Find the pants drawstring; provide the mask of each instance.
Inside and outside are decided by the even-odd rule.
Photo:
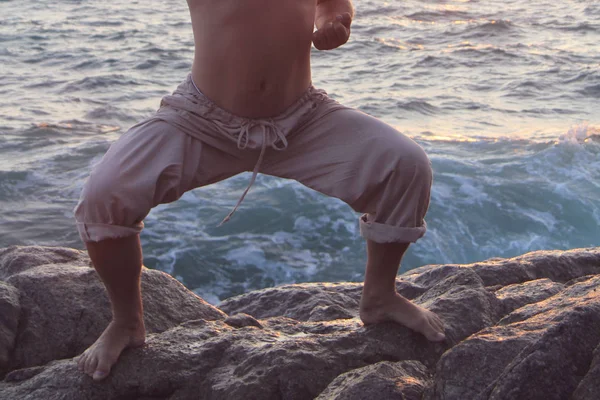
[[[288,144],[286,137],[279,127],[271,120],[247,120],[243,122],[242,127],[237,140],[237,147],[242,150],[247,148],[250,140],[250,130],[256,126],[261,126],[262,130],[262,141],[261,152],[253,170],[253,174],[249,183],[249,184],[233,209],[221,222],[218,226],[221,226],[228,221],[238,208],[254,183],[263,160],[267,145],[276,150],[283,150],[287,148]],[[275,137],[270,136],[274,133]],[[270,127],[270,131],[266,129]],[[277,144],[281,141],[281,145]]]

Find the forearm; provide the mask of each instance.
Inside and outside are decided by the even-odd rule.
[[[349,13],[352,19],[354,16],[354,8],[352,4],[351,0],[318,0],[315,18],[315,25],[317,29],[321,29],[324,25],[335,20],[336,16],[345,13]]]

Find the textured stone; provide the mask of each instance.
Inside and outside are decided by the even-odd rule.
[[[355,283],[319,283],[290,285],[253,292],[224,301],[221,307],[229,316],[202,301],[166,274],[144,269],[142,281],[148,333],[146,345],[125,351],[107,379],[99,384],[77,371],[75,356],[100,334],[110,315],[106,294],[87,258],[77,251],[34,247],[30,258],[27,247],[0,250],[0,274],[6,282],[0,286],[0,308],[7,306],[9,317],[0,320],[0,330],[18,321],[5,378],[0,384],[1,399],[170,399],[246,399],[250,400],[367,399],[421,399],[468,400],[556,399],[593,400],[600,397],[600,249],[538,252],[507,260],[495,259],[469,265],[426,266],[397,277],[396,287],[403,295],[436,312],[445,323],[448,340],[436,344],[398,324],[385,323],[364,327],[357,315],[362,284]]]
[[[502,308],[501,315],[505,315],[521,307],[531,303],[536,303],[554,295],[561,291],[566,285],[554,282],[549,279],[545,278],[518,284],[514,284],[503,287],[495,292],[496,297],[500,300]]]
[[[0,280],[6,280],[6,278],[19,273],[42,265],[51,264],[69,264],[83,266],[89,266],[90,261],[85,252],[69,248],[57,247],[29,246],[11,246],[0,250]]]
[[[227,313],[245,313],[257,318],[266,318],[280,316],[291,318],[301,321],[326,321],[330,320],[354,318],[358,317],[358,307],[362,290],[362,283],[304,283],[302,284],[286,285],[254,291],[224,300],[218,307]],[[397,291],[409,299],[414,299],[425,292],[426,288],[405,280],[400,276],[396,283]]]
[[[18,290],[11,285],[0,281],[0,374],[9,368],[9,362],[12,349],[14,348],[18,331],[19,318],[21,309]]]
[[[259,321],[258,321],[253,317],[247,314],[239,313],[228,317],[223,321],[227,324],[235,328],[240,328],[248,326],[254,326],[262,329],[262,326]]]
[[[92,399],[148,397],[178,399],[314,399],[331,381],[344,372],[385,360],[411,359],[417,357],[427,360],[430,365],[434,364],[443,349],[440,345],[430,344],[407,332],[394,332],[393,326],[363,329],[351,319],[334,322],[288,322],[296,327],[291,333],[275,330],[265,321],[263,329],[251,326],[236,329],[220,321],[195,320],[187,322],[162,333],[150,335],[143,347],[125,351],[106,382],[96,384],[88,377],[77,372],[75,360],[62,360],[41,369],[19,375],[12,373],[0,387],[0,392],[8,398],[51,398],[56,393],[58,380],[62,399]],[[322,329],[322,325],[335,325],[335,329]],[[402,342],[406,346],[398,346],[396,342]]]
[[[258,319],[278,316],[282,316],[295,319],[299,321],[318,320],[332,320],[357,317],[358,305],[363,284],[353,283],[338,284],[334,283],[306,283],[308,284],[285,285],[278,287],[259,290],[231,298],[224,301],[219,305],[220,309],[227,313],[246,313]]]
[[[443,274],[440,281],[415,300],[415,302],[437,313],[445,324],[447,341],[452,345],[496,322],[500,315],[500,303],[497,298],[484,287],[481,279],[474,271],[467,269],[456,269],[453,274]]]
[[[8,369],[25,368],[44,364],[52,360],[72,357],[79,354],[95,341],[107,325],[111,317],[110,304],[104,287],[94,269],[87,267],[89,260],[75,251],[49,249],[46,255],[37,247],[33,248],[33,257],[25,257],[28,247],[14,248],[9,253],[11,257],[4,256],[0,265],[0,274],[7,277],[5,284],[18,289],[19,297],[17,302],[13,293],[12,304],[20,305],[18,333],[11,349],[11,356],[7,364]],[[189,319],[204,318],[208,320],[225,318],[225,314],[204,301],[167,274],[143,268],[142,289],[147,332],[161,332]],[[4,321],[14,321],[17,308],[13,307],[13,312],[2,313]],[[33,260],[35,266],[30,267],[26,265],[27,260]],[[0,298],[0,304],[7,305]]]
[[[480,276],[485,286],[499,285],[503,286],[540,279],[547,278],[555,282],[565,283],[569,281],[583,276],[600,274],[600,264],[597,260],[600,256],[600,248],[590,248],[588,249],[577,249],[565,251],[536,251],[517,257],[509,259],[496,258],[481,262],[463,265],[446,265],[440,266],[430,265],[414,269],[406,273],[405,278],[426,286],[427,281],[435,282],[445,275],[451,274],[458,268],[472,269]]]
[[[600,345],[596,347],[596,348],[593,354],[593,359],[589,369],[586,374],[580,382],[571,399],[574,400],[595,400],[600,399]]]
[[[504,400],[519,399],[565,399],[570,397],[587,371],[592,359],[592,352],[600,341],[600,292],[596,291],[600,284],[600,276],[564,289],[560,294],[539,302],[522,307],[500,320],[497,325],[485,329],[460,343],[443,355],[436,368],[434,399],[500,399]]]
[[[421,400],[426,390],[431,384],[431,377],[424,365],[417,361],[402,361],[397,363],[389,362],[382,362],[349,371],[338,376],[315,400],[370,400],[374,399],[397,400]]]

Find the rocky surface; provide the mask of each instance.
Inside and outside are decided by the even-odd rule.
[[[316,400],[325,400],[329,399],[344,400],[400,399],[407,400],[420,400],[427,388],[431,386],[432,382],[431,376],[426,367],[418,361],[407,361],[393,362],[383,361],[366,367],[354,369],[339,376],[319,395]]]
[[[84,253],[66,248],[10,247],[0,250],[0,399],[16,399],[316,399],[354,400],[365,399],[503,399],[559,399],[590,400],[600,398],[600,248],[536,252],[512,259],[495,259],[468,265],[438,265],[421,267],[397,278],[397,290],[405,296],[439,314],[446,326],[448,341],[435,344],[401,326],[390,323],[364,327],[356,315],[362,285],[357,283],[322,283],[289,285],[256,291],[224,301],[218,308],[209,305],[165,273],[144,269],[142,280],[148,337],[145,346],[125,351],[108,379],[98,384],[77,370],[76,356],[94,341],[111,318],[106,292]]]

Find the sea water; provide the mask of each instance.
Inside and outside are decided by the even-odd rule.
[[[540,249],[566,249],[600,245],[600,2],[583,0],[481,1],[357,0],[350,42],[337,50],[324,52],[313,49],[313,82],[339,101],[381,119],[422,144],[432,160],[434,180],[426,237],[411,247],[402,264],[402,271],[426,264],[468,263],[493,257],[509,257]],[[161,96],[170,93],[191,69],[193,38],[185,2],[93,0],[59,0],[52,2],[1,0],[0,9],[0,247],[17,244],[84,247],[75,230],[72,210],[91,167],[127,128],[157,110]],[[366,258],[364,242],[358,234],[357,214],[341,201],[323,196],[295,182],[261,175],[234,218],[222,227],[215,227],[235,204],[251,177],[248,173],[187,193],[177,202],[155,208],[148,217],[142,236],[146,266],[168,272],[212,303],[249,290],[287,283],[311,281],[361,281]]]

